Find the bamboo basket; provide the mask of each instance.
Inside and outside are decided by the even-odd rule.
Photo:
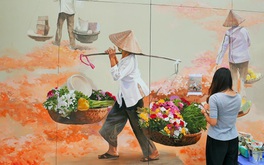
[[[61,115],[56,112],[51,110],[48,110],[48,112],[50,116],[55,122],[63,124],[91,124],[99,122],[105,118],[108,112],[109,108],[107,107],[103,108],[93,109],[90,109],[86,111],[80,111],[72,112],[68,119],[60,116]]]
[[[240,111],[239,112],[237,116],[237,117],[241,117],[247,115],[249,113],[250,109],[249,108],[246,112]]]
[[[241,107],[237,117],[241,117],[247,115],[249,112],[251,108],[251,101],[246,101],[246,103],[244,103],[242,107]]]
[[[263,75],[259,76],[258,78],[251,80],[247,80],[246,79],[245,84],[252,84],[262,79]]]
[[[189,134],[184,136],[180,139],[176,139],[171,137],[166,136],[157,131],[151,131],[147,129],[143,129],[143,131],[148,138],[157,143],[169,146],[173,146],[177,147],[178,146],[186,146],[191,145],[196,143],[200,140],[202,133],[202,132],[197,133],[193,134]]]

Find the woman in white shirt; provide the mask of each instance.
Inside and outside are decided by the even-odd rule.
[[[242,18],[236,14],[231,10],[230,10],[229,14],[227,17],[225,22],[224,22],[223,26],[227,27],[231,27],[231,28],[227,30],[225,35],[221,46],[216,60],[217,68],[222,62],[224,55],[227,50],[228,46],[229,48],[229,65],[233,80],[233,86],[235,91],[239,92],[242,96],[246,96],[244,86],[244,82],[245,82],[248,70],[248,66],[250,58],[249,48],[250,46],[250,40],[248,32],[244,27],[239,26],[245,19]],[[240,90],[238,87],[238,80],[240,80]],[[240,77],[238,77],[238,73],[239,73]]]
[[[113,34],[109,36],[110,40],[117,46],[119,51],[122,52],[122,56],[119,62],[116,56],[116,48],[110,48],[104,52],[109,54],[110,63],[111,67],[110,71],[114,80],[119,82],[119,90],[117,96],[117,100],[113,107],[109,113],[105,122],[103,126],[99,132],[102,136],[109,144],[109,148],[107,152],[103,154],[98,156],[99,159],[117,159],[119,156],[117,149],[117,138],[118,134],[122,131],[126,124],[127,120],[129,120],[130,124],[143,152],[144,157],[140,160],[146,162],[144,161],[159,160],[159,154],[154,143],[145,136],[142,130],[139,125],[138,120],[139,120],[137,110],[138,107],[144,107],[143,97],[149,95],[149,89],[144,81],[142,80],[138,66],[137,58],[135,54],[142,52],[134,36],[133,31],[129,30],[122,32]]]

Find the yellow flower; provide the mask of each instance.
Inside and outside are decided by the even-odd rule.
[[[250,74],[254,73],[252,69],[248,69],[248,73]]]
[[[141,112],[147,113],[151,110],[149,108],[141,108]]]
[[[77,109],[81,111],[85,111],[89,109],[90,105],[89,106],[89,101],[82,97],[80,99],[79,97]]]
[[[153,114],[156,114],[160,112],[160,108],[157,108]]]
[[[248,74],[247,73],[246,79],[248,82],[251,78],[252,77]]]
[[[184,135],[186,135],[186,129],[184,127],[181,129],[181,133]]]
[[[183,118],[181,114],[180,113],[176,113],[177,117],[183,120]]]
[[[257,78],[256,74],[254,73],[250,75],[252,76],[251,77],[253,80]]]
[[[143,112],[144,113],[140,113],[139,116],[139,117],[145,121],[146,122],[150,121],[149,120],[148,114]]]
[[[241,104],[244,105],[246,102],[246,100],[243,96]]]
[[[166,101],[163,99],[161,99],[157,102],[160,103],[164,103]]]
[[[166,110],[165,113],[167,116],[168,114],[169,116],[170,108]]]
[[[164,131],[169,135],[170,133],[170,129],[169,131],[168,127],[164,127]]]
[[[246,78],[248,80],[253,80],[257,78],[256,74],[252,69],[248,69],[248,74]],[[249,78],[248,76],[249,74]]]

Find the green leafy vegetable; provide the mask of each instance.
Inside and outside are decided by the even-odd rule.
[[[206,129],[207,124],[206,120],[204,116],[201,112],[201,110],[198,104],[194,103],[191,104],[185,108],[184,109],[181,113],[185,121],[188,123],[187,126],[186,126],[191,134],[200,132],[202,130],[206,130],[207,128]]]

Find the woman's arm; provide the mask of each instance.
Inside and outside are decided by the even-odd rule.
[[[201,111],[201,113],[205,116],[206,120],[211,126],[215,126],[217,123],[217,119],[215,118],[210,118],[208,111],[209,113],[208,109],[209,111],[209,104],[206,104],[202,107],[204,107]]]
[[[215,126],[217,123],[217,119],[215,118],[210,118],[208,113],[206,112],[204,113],[203,113],[205,117],[207,122],[212,126]]]
[[[221,64],[226,51],[227,51],[227,49],[229,45],[229,37],[227,34],[225,35],[220,48],[219,49],[216,61],[216,64],[219,65]]]
[[[109,58],[111,67],[112,67],[116,65],[117,65],[118,61],[116,55],[116,48],[114,47],[115,48],[110,48],[105,51],[105,53],[109,54]]]

